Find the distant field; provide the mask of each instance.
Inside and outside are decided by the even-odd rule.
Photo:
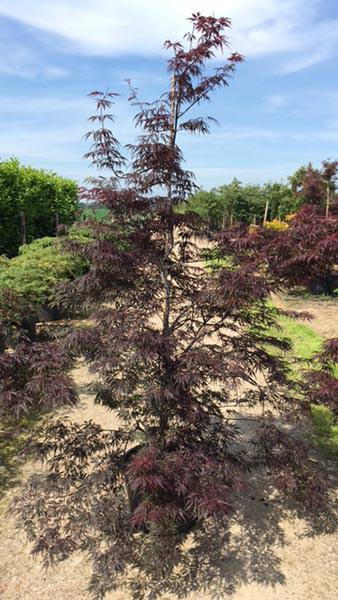
[[[94,219],[100,221],[105,219],[109,213],[108,209],[103,207],[97,208],[86,207],[82,207],[81,217],[80,220],[87,219]]]

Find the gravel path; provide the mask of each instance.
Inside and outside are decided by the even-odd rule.
[[[336,530],[338,520],[323,517],[311,526],[304,518],[284,511],[272,501],[266,505],[261,498],[263,492],[260,487],[253,497],[239,502],[239,510],[233,528],[231,541],[213,553],[214,562],[208,560],[206,554],[200,556],[198,568],[200,573],[191,572],[191,577],[183,576],[178,595],[164,594],[163,600],[186,598],[190,600],[208,600],[212,598],[240,600],[336,600],[338,592],[338,534]],[[3,515],[0,524],[0,600],[83,600],[87,599],[86,588],[90,573],[90,566],[82,555],[76,555],[52,570],[43,571],[37,559],[31,557],[24,537],[16,531],[14,521]],[[116,426],[114,415],[102,407],[94,406],[92,399],[86,388],[92,378],[85,367],[80,366],[73,372],[81,393],[81,404],[68,415],[78,422],[93,419],[106,427]],[[283,307],[310,311],[316,316],[311,326],[323,336],[328,337],[338,334],[337,305],[311,303],[311,307],[295,301],[283,301]],[[106,595],[108,600],[129,600],[128,596],[122,591]],[[33,467],[26,464],[22,474],[22,479],[32,471]],[[210,581],[210,589],[202,589],[205,583]],[[8,495],[8,502],[15,491],[11,491]]]

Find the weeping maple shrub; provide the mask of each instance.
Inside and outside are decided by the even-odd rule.
[[[305,377],[308,388],[307,400],[313,405],[323,405],[330,409],[336,417],[338,414],[338,379],[337,375],[338,355],[338,338],[332,338],[324,342],[321,352],[314,357],[316,360],[316,368],[309,370],[305,373]]]
[[[90,589],[97,599],[120,584],[123,573],[135,599],[148,593],[140,582],[149,577],[162,582],[181,560],[184,534],[193,523],[201,527],[212,519],[226,527],[237,494],[249,494],[249,474],[252,469],[267,467],[268,476],[281,492],[317,508],[326,499],[326,479],[307,458],[307,448],[272,420],[278,414],[299,415],[302,408],[300,390],[291,383],[285,361],[267,350],[267,345],[288,350],[288,343],[268,334],[278,311],[270,309],[266,301],[277,284],[260,265],[254,253],[245,260],[210,273],[201,264],[201,250],[195,242],[199,225],[196,216],[175,214],[175,209],[195,188],[193,174],[183,168],[183,158],[178,142],[179,132],[208,134],[210,119],[196,116],[194,110],[217,89],[225,87],[242,57],[235,52],[209,75],[208,62],[227,48],[228,18],[204,17],[198,13],[191,16],[192,29],[183,42],[164,43],[173,56],[169,59],[170,89],[153,103],[141,103],[131,86],[129,100],[137,109],[135,121],[141,132],[136,143],[127,147],[128,161],[108,125],[113,118],[110,111],[115,93],[92,92],[98,111],[90,119],[98,128],[86,135],[93,142],[87,156],[96,167],[110,170],[110,177],[96,180],[86,194],[110,209],[110,218],[105,222],[91,224],[94,241],[85,247],[72,246],[89,262],[88,272],[60,289],[61,301],[93,308],[90,325],[78,327],[63,340],[63,349],[69,357],[83,356],[96,376],[96,401],[115,411],[120,426],[106,430],[91,421],[81,424],[57,421],[49,425],[31,451],[46,463],[47,472],[32,478],[16,501],[15,509],[36,553],[42,554],[46,565],[66,558],[79,549],[88,553],[94,563]],[[246,417],[251,424],[249,440],[239,425]]]

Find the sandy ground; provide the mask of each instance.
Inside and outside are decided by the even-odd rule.
[[[231,540],[212,550],[212,561],[202,552],[199,558],[198,573],[192,567],[190,572],[185,572],[176,594],[164,593],[163,600],[186,598],[192,600],[217,598],[239,600],[336,600],[338,596],[338,522],[337,515],[317,515],[317,519],[308,520],[301,514],[296,515],[284,510],[272,501],[264,504],[261,498],[264,493],[260,487],[252,497],[240,502]],[[90,566],[82,555],[76,555],[52,570],[43,571],[38,559],[30,557],[30,549],[21,533],[16,532],[15,522],[3,514],[0,524],[0,599],[5,600],[79,600],[87,599],[86,587],[90,574]],[[84,366],[79,366],[74,374],[81,393],[81,403],[77,408],[68,413],[72,420],[81,421],[92,419],[107,427],[115,426],[114,415],[102,407],[94,406],[91,395],[86,388],[92,377]],[[326,337],[338,335],[338,315],[337,304],[289,300],[281,302],[286,308],[311,311],[315,318],[311,325],[319,333]],[[128,596],[122,591],[106,595],[108,600],[128,600]],[[21,475],[23,480],[34,468],[26,464]],[[15,491],[8,492],[8,502]],[[213,540],[209,538],[209,546],[213,546]]]
[[[317,298],[312,297],[308,299],[295,298],[291,296],[284,297],[274,296],[273,300],[275,304],[281,308],[286,309],[300,311],[307,311],[312,315],[313,319],[305,323],[319,334],[325,338],[338,337],[338,299],[334,300],[328,299]]]

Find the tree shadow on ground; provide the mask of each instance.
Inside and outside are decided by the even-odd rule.
[[[316,536],[326,533],[333,533],[338,530],[337,501],[332,501],[325,511],[320,513],[308,511],[303,507],[269,497],[269,490],[260,477],[253,477],[250,495],[244,496],[239,494],[234,499],[235,511],[228,521],[213,523],[206,522],[190,533],[180,555],[172,560],[168,556],[161,578],[150,567],[144,578],[138,574],[138,582],[129,580],[129,590],[134,591],[133,598],[144,598],[151,600],[158,598],[166,599],[169,594],[180,600],[194,594],[199,597],[220,600],[235,594],[241,586],[256,583],[273,588],[277,585],[286,584],[282,561],[278,552],[289,545],[290,541],[285,528],[286,523],[298,519],[299,527],[298,537]]]
[[[164,557],[162,578],[158,578],[158,571],[150,569],[144,575],[144,580],[130,587],[139,591],[132,596],[149,600],[161,599],[166,600],[168,595],[174,595],[177,600],[185,599],[192,594],[204,599],[223,600],[236,594],[240,587],[254,583],[273,588],[277,585],[286,585],[286,580],[281,553],[282,549],[290,545],[290,524],[297,539],[310,538],[325,534],[332,534],[338,531],[338,475],[337,462],[328,460],[322,453],[313,449],[311,460],[315,461],[318,467],[327,470],[331,483],[328,503],[321,509],[310,510],[302,504],[289,501],[276,494],[276,490],[272,488],[268,473],[264,467],[255,469],[249,476],[246,489],[233,495],[231,504],[235,508],[227,520],[216,522],[204,522],[190,533],[179,556]],[[281,428],[286,428],[302,441],[308,431],[296,423],[287,423],[278,417],[275,421]],[[240,426],[244,444],[249,443],[253,433],[251,420],[242,419]],[[253,416],[250,412],[239,413],[242,417]]]

